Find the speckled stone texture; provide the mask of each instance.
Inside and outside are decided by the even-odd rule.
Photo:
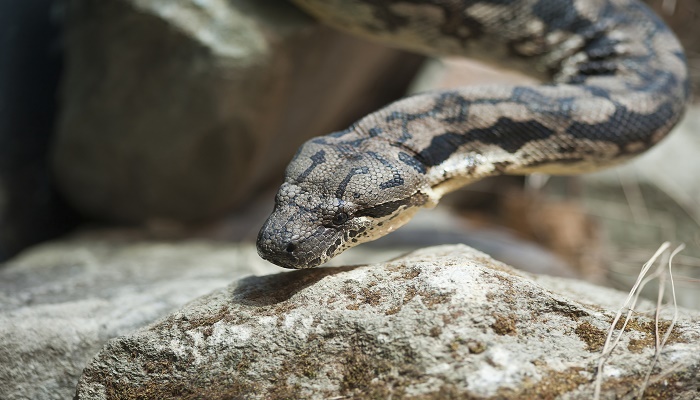
[[[425,249],[384,264],[309,270],[247,278],[201,298],[144,329],[109,342],[85,370],[77,389],[77,399],[193,398],[392,398],[591,398],[594,374],[607,328],[627,294],[575,281],[525,275],[465,246],[444,246]],[[698,395],[700,313],[684,310],[652,376],[647,395],[686,398]],[[653,321],[638,313],[604,371],[603,398],[629,398],[636,392],[653,357]],[[640,309],[651,310],[651,304],[643,303]]]
[[[181,307],[189,301],[222,287],[247,274],[262,274],[275,272],[279,269],[260,260],[251,246],[220,245],[195,241],[168,242],[117,240],[113,237],[109,240],[74,239],[38,246],[0,266],[0,400],[26,399],[39,400],[71,398],[83,369],[108,340],[134,331]]]

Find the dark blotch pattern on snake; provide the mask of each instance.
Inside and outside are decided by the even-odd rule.
[[[405,98],[367,116],[345,130],[309,140],[299,150],[287,168],[285,181],[277,193],[274,211],[259,233],[257,246],[260,256],[288,269],[315,267],[350,247],[379,237],[406,223],[419,208],[434,206],[443,194],[489,175],[541,172],[555,174],[579,173],[614,165],[644,151],[662,139],[681,117],[690,93],[684,53],[676,38],[654,13],[635,0],[295,0],[298,5],[331,26],[395,46],[433,55],[461,55],[503,64],[544,79],[542,85],[494,85],[465,87],[448,91],[425,93]]]

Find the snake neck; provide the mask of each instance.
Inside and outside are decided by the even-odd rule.
[[[662,139],[681,117],[689,96],[688,74],[682,49],[674,36],[647,7],[635,0],[295,0],[299,4],[333,26],[401,47],[432,53],[476,56],[482,59],[507,60],[511,67],[525,66],[548,77],[550,83],[539,85],[494,85],[467,87],[441,92],[423,93],[400,100],[362,119],[346,130],[305,142],[287,168],[285,181],[277,195],[275,208],[258,235],[258,251],[265,258],[285,267],[300,268],[316,266],[354,245],[381,237],[407,221],[419,207],[435,205],[443,194],[487,176],[538,172],[554,174],[580,173],[614,165],[644,151]]]
[[[428,0],[417,2],[365,0],[294,0],[302,7],[332,26],[398,47],[431,54],[461,54],[489,61],[508,60],[509,66],[539,77],[546,77],[551,83],[544,85],[467,87],[444,92],[419,94],[399,101],[357,122],[350,130],[362,137],[369,137],[404,149],[425,172],[424,179],[436,198],[463,185],[491,175],[532,173],[567,174],[592,171],[622,162],[646,150],[662,139],[681,117],[689,95],[688,74],[682,49],[674,36],[647,7],[633,0],[514,0],[504,4],[474,0],[450,1]]]

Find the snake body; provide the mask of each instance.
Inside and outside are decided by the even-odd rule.
[[[277,194],[274,210],[260,231],[257,243],[258,253],[265,259],[286,268],[309,268],[323,263],[348,248],[381,237],[407,222],[419,208],[434,206],[443,194],[489,175],[542,173],[563,174],[586,172],[619,163],[646,150],[661,140],[680,119],[689,97],[688,75],[683,50],[674,35],[652,11],[636,0],[296,0],[296,4],[331,26],[392,45],[432,55],[462,55],[506,65],[545,79],[541,85],[486,85],[419,94],[402,99],[361,119],[347,129],[310,140],[301,146],[286,170],[285,180]]]

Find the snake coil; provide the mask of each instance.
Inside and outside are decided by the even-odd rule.
[[[487,176],[539,172],[554,174],[580,173],[614,165],[644,151],[660,141],[681,118],[689,96],[688,74],[683,50],[674,35],[653,12],[636,0],[295,0],[298,5],[331,26],[394,46],[434,55],[462,55],[503,64],[546,79],[542,85],[485,85],[419,94],[398,101],[359,120],[346,130],[309,140],[302,145],[287,168],[284,182],[277,194],[273,212],[260,231],[256,247],[263,258],[286,268],[307,268],[320,265],[349,247],[383,236],[407,222],[420,207],[434,206],[443,194]]]

